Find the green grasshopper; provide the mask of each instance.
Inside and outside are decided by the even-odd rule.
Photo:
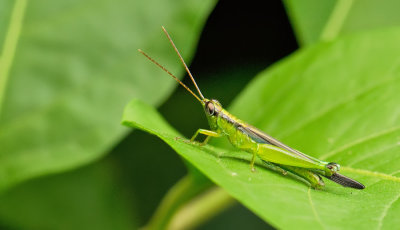
[[[214,99],[208,99],[203,96],[190,71],[170,36],[164,27],[161,27],[180,59],[198,92],[199,96],[192,91],[181,81],[165,68],[140,49],[139,52],[170,75],[199,101],[203,107],[210,126],[211,130],[202,129],[198,129],[191,139],[192,143],[198,135],[202,134],[207,136],[201,144],[206,144],[211,137],[222,137],[226,136],[234,147],[252,154],[252,158],[250,164],[252,171],[255,171],[254,165],[257,156],[270,168],[285,175],[289,172],[309,182],[310,186],[316,189],[322,189],[325,185],[321,177],[325,177],[345,187],[349,187],[357,189],[365,189],[364,185],[352,179],[338,173],[340,165],[336,163],[323,161],[307,155],[284,144],[254,127],[237,118],[224,109],[218,101]]]

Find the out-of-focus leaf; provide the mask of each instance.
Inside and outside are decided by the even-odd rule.
[[[35,179],[14,187],[0,195],[0,210],[1,222],[19,229],[43,229],[64,230],[75,229],[79,230],[92,229],[104,230],[113,229],[138,229],[137,213],[133,213],[131,200],[126,192],[115,179],[115,170],[112,165],[103,161],[73,171],[64,173]]]
[[[176,85],[160,70],[156,68],[136,51],[141,48],[161,61],[179,76],[182,69],[173,52],[161,30],[161,25],[165,25],[170,31],[179,47],[184,50],[183,55],[188,60],[193,51],[202,26],[214,3],[212,0],[172,1],[151,0],[147,1],[107,0],[80,0],[44,1],[6,0],[0,4],[11,7],[9,24],[0,23],[0,29],[4,35],[0,40],[4,42],[1,57],[2,68],[6,68],[10,62],[10,69],[2,69],[0,94],[0,190],[18,182],[40,175],[64,170],[82,165],[101,156],[126,133],[126,129],[120,126],[119,121],[124,104],[132,97],[140,98],[150,104],[159,105]],[[13,32],[19,29],[20,34]]]
[[[326,188],[321,191],[311,189],[299,182],[259,167],[256,173],[250,172],[249,163],[250,155],[239,151],[233,151],[208,145],[203,147],[178,138],[179,134],[165,122],[161,116],[152,108],[135,100],[128,104],[124,112],[123,123],[130,126],[137,127],[158,136],[217,184],[221,186],[237,199],[265,220],[279,228],[290,229],[328,229],[332,228],[345,229],[392,229],[398,226],[400,183],[400,118],[400,110],[398,106],[400,99],[400,64],[398,54],[400,50],[400,30],[387,30],[344,38],[331,43],[323,43],[301,51],[258,76],[237,99],[231,109],[234,114],[300,150],[322,159],[340,163],[344,174],[363,182],[366,186],[366,190],[356,190],[342,187],[326,180]]]
[[[6,27],[9,22],[12,9],[12,7],[13,1],[1,1],[0,4],[0,28],[6,28]],[[0,30],[0,44],[3,44],[4,42],[5,36],[5,32],[4,30]],[[5,48],[0,46],[0,52]]]
[[[386,0],[382,1],[370,0],[357,1],[353,0],[326,0],[322,1],[314,0],[299,1],[293,0],[284,0],[286,6],[298,39],[301,44],[306,45],[314,43],[321,39],[330,39],[340,35],[363,31],[389,27],[400,26],[400,14],[397,12],[400,6],[400,2],[395,0]]]

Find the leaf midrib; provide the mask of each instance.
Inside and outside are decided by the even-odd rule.
[[[357,169],[350,167],[345,167],[345,166],[341,168],[345,170],[345,171],[361,175],[363,175],[371,177],[379,178],[379,179],[391,181],[400,183],[400,177],[397,177],[389,174],[373,171],[362,169]]]

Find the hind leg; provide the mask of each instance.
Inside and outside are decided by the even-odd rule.
[[[300,177],[309,183],[312,188],[320,190],[325,186],[325,184],[321,177],[317,174],[307,169],[303,168],[295,167],[291,166],[279,165],[283,168],[287,170]]]
[[[306,169],[297,167],[282,165],[269,162],[265,161],[263,161],[264,165],[268,168],[279,173],[282,173],[283,175],[287,175],[288,173],[298,179],[302,180],[310,185],[312,188],[317,189],[321,189],[325,186],[324,182],[321,177],[317,174],[310,171]]]

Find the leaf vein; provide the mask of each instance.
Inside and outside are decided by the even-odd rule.
[[[307,195],[308,193],[308,200],[310,204],[313,214],[317,221],[322,227],[322,228],[326,229],[324,225],[323,225],[321,220],[315,208],[315,206],[312,200],[311,195],[311,187],[309,187],[308,190]]]
[[[383,81],[366,88],[366,89],[362,90],[359,92],[351,95],[347,98],[346,99],[335,104],[322,111],[309,119],[301,123],[296,126],[291,130],[284,134],[282,134],[280,138],[285,138],[300,130],[312,122],[325,116],[339,107],[348,103],[360,97],[377,88],[381,87],[385,85],[389,85],[394,81],[400,80],[397,78],[390,78],[388,79]],[[399,65],[398,61],[395,65]]]
[[[386,146],[383,148],[377,151],[372,151],[367,154],[365,154],[359,158],[358,159],[354,159],[354,161],[347,164],[349,166],[354,165],[358,163],[368,159],[372,157],[376,156],[389,150],[391,150],[397,147],[399,147],[399,144],[395,143],[396,144]]]
[[[396,126],[367,136],[362,137],[354,141],[337,148],[338,149],[336,149],[321,156],[320,155],[320,159],[324,160],[338,153],[357,145],[367,141],[373,140],[373,139],[381,137],[381,136],[389,134],[400,130],[400,126]]]
[[[385,217],[386,217],[389,210],[396,201],[399,200],[400,196],[400,193],[398,193],[395,198],[396,199],[394,199],[388,203],[388,205],[384,207],[384,208],[381,215],[378,220],[378,228],[376,229],[382,229],[383,221]]]

